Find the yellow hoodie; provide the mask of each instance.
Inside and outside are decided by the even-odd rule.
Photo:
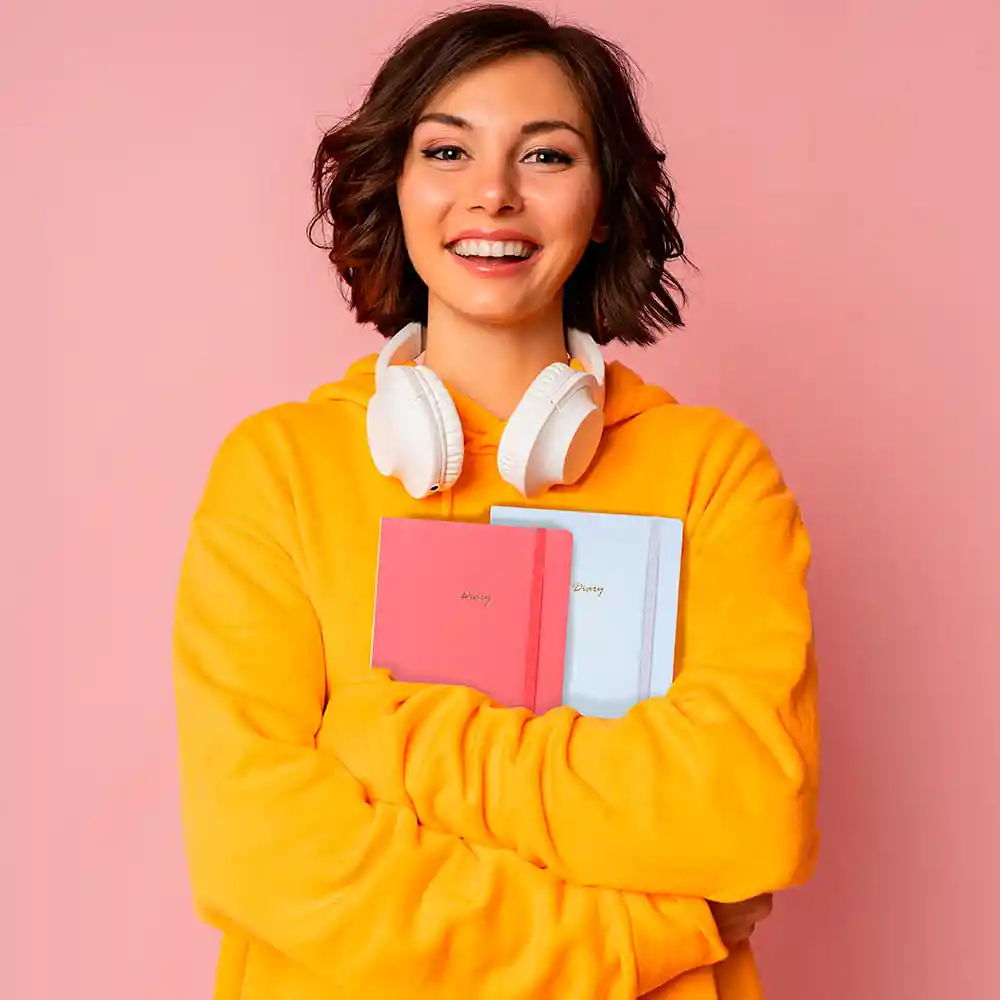
[[[353,365],[344,380],[316,391],[307,404],[285,404],[244,421],[218,450],[192,529],[178,596],[174,648],[184,826],[196,909],[223,933],[215,1000],[629,1000],[647,993],[661,1000],[754,1000],[760,995],[750,950],[726,955],[705,900],[734,901],[797,884],[808,876],[814,859],[818,745],[811,623],[804,582],[810,550],[797,507],[765,447],[750,431],[714,410],[684,407],[616,362],[609,366],[604,438],[597,461],[581,483],[549,492],[538,505],[684,518],[686,535],[675,683],[666,697],[647,700],[618,721],[583,718],[563,707],[541,717],[497,706],[468,688],[400,684],[369,665],[379,519],[386,515],[487,521],[491,505],[525,503],[496,471],[496,446],[504,425],[467,398],[454,395],[466,433],[466,466],[454,490],[419,502],[374,469],[365,440],[365,407],[374,389],[374,355]]]

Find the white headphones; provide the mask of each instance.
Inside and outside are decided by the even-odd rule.
[[[411,323],[394,335],[380,352],[375,366],[375,391],[367,408],[367,433],[371,454],[379,473],[399,479],[412,497],[419,498],[453,487],[461,472],[464,458],[464,434],[457,408],[439,377],[429,368],[395,363],[415,361],[424,351],[424,331],[419,323]],[[508,421],[498,445],[497,464],[502,478],[530,499],[554,485],[573,484],[586,472],[599,446],[604,425],[605,364],[597,343],[586,333],[570,329],[567,336],[570,356],[583,364],[583,373],[562,362],[552,363],[536,377]]]

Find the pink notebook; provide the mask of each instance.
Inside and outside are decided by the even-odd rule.
[[[569,605],[572,534],[564,530],[416,519],[382,518],[373,635],[372,666],[388,669],[397,680],[463,685],[485,693],[503,705],[527,707],[540,714],[561,703]]]

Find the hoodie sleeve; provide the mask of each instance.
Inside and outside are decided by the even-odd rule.
[[[453,835],[422,827],[409,806],[381,802],[367,793],[323,744],[326,673],[321,631],[301,581],[292,499],[280,473],[280,463],[257,436],[238,432],[220,449],[191,531],[180,582],[174,633],[174,675],[179,723],[183,828],[196,907],[202,918],[219,928],[267,944],[348,996],[363,982],[371,995],[437,999],[442,993],[496,1000],[538,997],[555,981],[575,983],[573,994],[628,1000],[690,969],[713,963],[726,955],[704,900],[655,897],[567,885],[558,876],[498,847],[467,844]]]
[[[455,833],[477,844],[508,847],[574,883],[736,901],[797,884],[810,874],[817,844],[815,821],[818,771],[817,695],[811,621],[805,581],[810,548],[797,506],[766,448],[749,430],[727,421],[714,436],[693,491],[685,565],[677,676],[667,695],[643,701],[619,720],[587,719],[564,707],[537,718],[522,710],[501,708],[473,690],[397,683],[382,671],[332,694],[337,747],[350,770],[382,801],[411,804],[428,828]]]

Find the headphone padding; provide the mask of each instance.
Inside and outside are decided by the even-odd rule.
[[[451,397],[440,378],[431,369],[415,366],[409,369],[423,388],[425,396],[430,403],[431,414],[440,437],[442,460],[442,477],[439,485],[442,491],[454,485],[461,473],[464,459],[464,433],[459,414]]]

